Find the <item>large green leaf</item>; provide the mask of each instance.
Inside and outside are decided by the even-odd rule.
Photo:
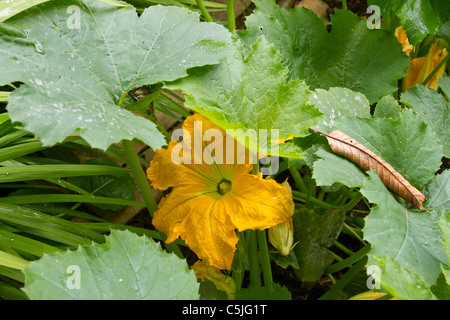
[[[437,137],[433,130],[426,125],[422,119],[422,117],[411,110],[405,109],[398,119],[384,118],[357,118],[343,117],[336,120],[336,127],[369,149],[391,165],[401,174],[414,186],[420,189],[426,183],[433,178],[434,174],[439,168],[441,164],[442,152],[442,148],[440,144],[436,143]]]
[[[435,34],[440,26],[450,19],[450,2],[447,0],[369,0],[368,5],[376,5],[380,7],[382,14],[386,13],[388,9],[391,9],[400,19],[403,26],[408,36],[409,42],[414,45],[425,38],[426,35],[431,34]]]
[[[297,80],[286,82],[288,71],[281,63],[279,54],[263,36],[253,46],[247,58],[245,58],[240,41],[236,40],[234,44],[234,53],[217,65],[193,69],[189,71],[189,76],[166,85],[171,89],[181,89],[189,95],[186,99],[185,106],[203,115],[224,129],[243,129],[243,134],[236,133],[238,141],[244,141],[244,134],[248,133],[249,137],[257,139],[261,129],[267,130],[268,138],[272,140],[271,129],[278,130],[279,137],[274,139],[285,139],[291,136],[304,136],[308,134],[308,128],[313,125],[320,119],[321,113],[307,103],[311,94],[304,82]],[[281,145],[280,155],[284,155],[283,150]],[[251,140],[249,147],[253,149]]]
[[[329,133],[336,129],[335,124],[335,120],[341,117],[346,116],[369,118],[371,117],[370,112],[370,105],[368,100],[363,94],[352,91],[346,88],[338,87],[333,87],[328,90],[316,89],[309,101],[312,104],[320,111],[324,114],[322,119],[314,128],[325,133]]]
[[[391,96],[384,96],[377,104],[374,113],[374,117],[383,118],[390,118],[395,119],[399,118],[401,110],[401,108],[397,101]]]
[[[450,260],[450,211],[446,211],[448,212],[443,213],[440,218],[440,224],[443,234],[443,244],[446,251],[447,256]],[[447,291],[449,291],[448,288],[450,285],[450,266],[448,265],[441,265],[441,268],[447,284]]]
[[[50,1],[48,0],[14,0],[10,1],[0,1],[0,22],[2,22],[30,8],[42,3]],[[128,6],[129,4],[124,2],[120,2],[113,0],[96,0],[119,6]]]
[[[417,85],[401,95],[400,101],[410,107],[416,112],[422,116],[422,118],[436,134],[438,140],[442,146],[444,151],[444,156],[450,157],[450,137],[449,133],[450,125],[450,103],[446,101],[444,97],[431,88]]]
[[[398,297],[402,298],[417,299],[419,294],[423,298],[429,298],[427,294],[429,290],[423,289],[424,285],[430,287],[435,283],[441,271],[440,264],[448,264],[448,258],[441,242],[442,236],[442,231],[437,220],[422,212],[415,210],[409,210],[399,203],[394,195],[388,191],[374,171],[370,171],[369,175],[360,191],[367,198],[370,203],[375,204],[370,213],[365,219],[364,234],[364,239],[371,243],[372,248],[369,254],[370,259],[368,264],[378,264],[382,271],[380,280],[382,285],[386,285],[387,289],[394,295],[401,291],[404,292]],[[418,288],[411,292],[411,288]],[[393,275],[398,276],[396,280]]]
[[[379,276],[379,280],[385,289],[392,295],[398,299],[415,300],[435,300],[436,298],[432,292],[429,285],[415,272],[402,266],[402,264],[395,259],[389,256],[374,256],[373,259],[377,262],[380,269]]]
[[[442,148],[436,141],[436,134],[422,121],[422,117],[411,110],[405,109],[400,114],[399,119],[380,118],[339,117],[335,122],[335,127],[354,139],[369,149],[391,165],[413,185],[419,190],[434,177],[434,173],[438,170],[441,164]],[[359,187],[365,178],[361,170],[344,158],[331,154],[324,150],[315,152],[321,159],[315,162],[313,166],[315,179],[319,185],[330,185],[334,182],[341,182],[350,187]]]
[[[349,187],[361,187],[367,177],[363,171],[350,161],[331,152],[323,149],[319,149],[316,154],[320,159],[314,162],[313,167],[313,177],[316,181],[317,185],[322,186],[330,186],[337,182],[341,183]]]
[[[294,233],[294,241],[298,242],[294,249],[298,261],[299,269],[295,271],[302,281],[309,282],[317,281],[322,275],[325,270],[331,263],[334,259],[333,255],[326,249],[332,245],[339,235],[345,218],[345,213],[337,209],[328,211],[322,214],[318,214],[315,210],[311,210],[306,208],[301,208],[293,215]]]
[[[446,170],[435,177],[427,186],[424,193],[428,193],[429,197],[425,203],[428,209],[431,209],[433,215],[440,215],[439,220],[439,224],[442,230],[443,234],[442,242],[448,259],[450,259],[450,170]],[[450,265],[441,264],[441,268],[445,281],[441,281],[435,289],[442,293],[450,294]]]
[[[112,231],[110,236],[106,237],[106,243],[80,247],[75,251],[46,255],[38,261],[32,262],[24,269],[25,277],[25,286],[23,290],[32,299],[65,300],[138,300],[161,299],[198,299],[198,285],[194,272],[189,269],[185,261],[180,259],[175,255],[162,251],[161,246],[145,236],[139,236],[128,231]]]
[[[304,79],[312,89],[320,88],[327,89],[331,87],[345,87],[357,92],[365,94],[371,103],[378,101],[382,97],[390,94],[397,90],[397,80],[406,75],[406,71],[409,66],[409,59],[402,51],[401,46],[389,32],[382,30],[370,30],[365,20],[349,11],[337,10],[331,17],[332,31],[329,33],[321,20],[311,11],[304,8],[298,8],[291,10],[283,9],[277,6],[274,1],[256,0],[256,12],[246,19],[246,24],[248,31],[241,33],[243,40],[250,45],[262,34],[270,40],[280,52],[284,63],[289,68],[289,75],[291,79]]]
[[[445,170],[440,174],[434,177],[427,186],[425,190],[424,194],[430,194],[426,201],[425,204],[426,207],[431,209],[437,213],[450,212],[450,170]]]
[[[41,139],[44,145],[52,145],[59,142],[79,128],[81,136],[92,146],[106,150],[109,145],[124,139],[138,138],[156,150],[165,144],[164,138],[152,123],[121,108],[129,91],[137,87],[166,80],[173,80],[187,75],[186,70],[191,67],[216,63],[226,54],[230,36],[226,29],[216,23],[199,23],[199,15],[184,8],[160,6],[149,7],[139,18],[132,6],[118,7],[101,2],[91,0],[47,2],[23,12],[0,25],[2,32],[0,40],[0,70],[2,76],[0,85],[15,81],[26,83],[8,97],[8,110],[12,120],[23,122],[25,129],[33,132]]]

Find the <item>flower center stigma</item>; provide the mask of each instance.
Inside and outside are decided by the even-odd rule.
[[[231,190],[231,182],[225,179],[223,179],[219,182],[218,187],[218,191],[221,195],[225,195],[227,193]]]

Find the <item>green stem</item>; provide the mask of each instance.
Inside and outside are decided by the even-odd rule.
[[[156,126],[160,132],[164,135],[165,139],[167,142],[171,141],[171,137],[172,138],[170,134],[161,123],[157,120],[156,116],[152,115],[147,115],[147,116]]]
[[[8,86],[9,86],[15,90],[17,89],[17,87],[11,83],[9,83]]]
[[[324,273],[328,273],[330,274],[335,273],[349,267],[358,261],[366,256],[370,250],[370,245],[366,245],[358,251],[352,255],[343,260],[341,260],[338,262],[330,266],[326,269]]]
[[[353,228],[349,226],[345,223],[343,224],[343,228],[347,230],[349,234],[350,233],[352,235],[362,243],[364,243],[364,241]]]
[[[269,254],[267,242],[266,234],[265,230],[257,230],[258,243],[260,251],[261,257],[261,262],[263,273],[264,282],[264,286],[270,291],[272,290],[272,285],[273,281],[272,277],[272,273]]]
[[[128,92],[124,92],[121,97],[118,103],[118,106],[121,107],[122,107],[124,101],[128,94]]]
[[[446,62],[449,59],[450,55],[447,55],[433,70],[426,78],[421,84],[421,85],[426,86],[427,84],[438,71]]]
[[[247,252],[248,252],[249,267],[250,277],[250,285],[257,287],[261,287],[261,283],[260,270],[258,250],[256,234],[254,230],[246,230],[245,233],[246,238],[248,238],[248,248]]]
[[[335,206],[330,204],[319,200],[313,197],[308,197],[308,195],[302,192],[296,191],[297,190],[292,190],[292,193],[294,200],[298,200],[299,199],[301,200],[310,202],[315,205],[326,210],[338,208]]]
[[[347,4],[346,0],[342,0],[342,6],[344,10],[347,10]]]
[[[306,194],[308,194],[308,190],[299,172],[296,168],[289,168],[289,170],[294,180],[296,187],[302,192]]]
[[[203,17],[204,17],[205,21],[209,22],[213,22],[213,20],[209,13],[204,5],[202,0],[196,0],[197,5],[199,8],[201,12]]]
[[[154,213],[157,209],[157,203],[155,199],[151,190],[149,182],[144,171],[141,166],[139,158],[137,154],[131,141],[127,140],[123,140],[123,144],[125,152],[128,158],[129,163],[135,178],[136,184],[137,184],[145,203],[148,210],[152,218]],[[167,251],[175,253],[180,258],[185,259],[181,251],[175,243],[171,243],[166,245]]]
[[[343,252],[347,254],[348,255],[352,255],[355,253],[337,241],[334,241],[333,245],[335,246]]]
[[[228,27],[229,31],[232,32],[236,29],[235,20],[234,5],[233,0],[227,0],[227,9]]]
[[[317,197],[318,200],[322,201],[324,196],[326,192],[327,191],[323,188],[322,188],[318,196]]]
[[[324,249],[331,254],[334,258],[335,260],[340,261],[345,260],[339,256],[329,249],[327,248]]]
[[[123,144],[124,148],[126,154],[137,184],[148,209],[149,212],[152,217],[157,208],[157,203],[155,199],[151,190],[149,182],[143,169],[141,165],[138,157],[135,150],[132,142],[128,140],[123,140]]]
[[[317,299],[319,300],[330,300],[345,288],[353,279],[364,267],[367,261],[367,257],[364,257],[364,258],[360,260],[356,263],[338,280],[334,286],[323,295],[322,296]]]
[[[246,244],[245,233],[240,231],[237,235],[239,239],[237,246],[237,249],[235,255],[235,261],[233,261],[233,265],[232,267],[233,271],[232,275],[235,285],[235,292],[239,292],[241,288],[244,275],[245,268],[244,266],[246,250]]]
[[[332,275],[333,274],[326,274],[326,276],[330,279],[333,284],[336,284],[336,281]]]

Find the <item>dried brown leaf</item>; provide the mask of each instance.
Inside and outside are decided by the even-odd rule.
[[[407,201],[411,203],[421,210],[425,209],[422,204],[427,199],[422,193],[413,186],[399,173],[388,163],[357,141],[339,130],[335,130],[328,134],[312,129],[310,129],[321,134],[326,137],[333,153],[343,156],[357,165],[362,169],[366,171],[373,169],[377,170],[378,175],[386,187]]]

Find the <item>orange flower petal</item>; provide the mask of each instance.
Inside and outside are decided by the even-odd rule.
[[[411,67],[407,71],[407,76],[403,80],[403,91],[406,91],[410,88],[418,84],[421,84],[445,57],[448,53],[446,49],[438,50],[438,44],[434,43],[431,47],[427,56],[423,57],[416,58],[411,60]],[[445,68],[445,63],[434,75],[429,81],[426,85],[436,90],[438,87],[437,83],[439,78],[443,75]]]
[[[225,210],[230,213],[231,219],[238,229],[240,231],[248,229],[266,229],[285,221],[291,216],[291,206],[292,200],[288,189],[282,186],[273,180],[267,180],[263,179],[261,173],[254,175],[247,174],[240,177],[233,181],[231,192],[224,196]]]
[[[251,170],[252,156],[250,152],[241,144],[212,122],[201,115],[197,113],[185,119],[183,125],[186,135],[183,136],[183,141],[187,149],[189,149],[191,158],[190,163],[195,165],[203,171],[210,171],[214,170],[228,179],[232,179],[236,165],[249,165],[247,173]],[[199,164],[205,166],[199,167]],[[243,166],[241,169],[246,170]]]
[[[149,168],[147,172],[148,179],[151,181],[154,188],[164,190],[170,187],[189,183],[190,179],[206,179],[211,181],[211,183],[217,183],[222,179],[232,180],[236,174],[242,174],[247,173],[252,169],[251,158],[251,154],[245,148],[210,121],[198,114],[194,114],[186,119],[183,125],[183,142],[171,141],[167,149],[163,149],[157,150]],[[218,157],[214,159],[211,157]]]
[[[180,232],[180,236],[186,243],[197,255],[201,259],[207,260],[209,264],[220,269],[230,269],[234,256],[238,239],[235,229],[236,228],[230,219],[228,213],[222,210],[223,206],[223,197],[218,196],[216,201],[209,201],[199,198],[196,201],[196,206],[184,221]]]
[[[190,166],[182,163],[178,164],[174,162],[172,152],[180,143],[175,141],[171,141],[167,149],[161,149],[156,151],[154,157],[151,162],[151,164],[147,171],[147,176],[155,189],[165,190],[171,187],[194,183],[200,181],[210,181],[212,185],[215,182],[212,173],[204,168],[199,168],[199,166]]]
[[[402,51],[406,53],[409,57],[411,51],[415,48],[410,44],[405,30],[400,25],[395,31],[395,36],[396,36],[399,43],[402,44]]]
[[[428,72],[429,75],[437,66],[447,55],[448,53],[446,49],[445,48],[442,50],[437,51],[432,57],[432,61],[431,64],[432,68]],[[438,84],[439,77],[443,76],[445,69],[445,65],[444,63],[428,82],[427,85],[428,86],[436,90],[438,89]]]
[[[426,64],[426,58],[424,57],[420,57],[411,60],[411,66],[407,71],[407,75],[403,80],[403,91],[406,91],[417,84],[420,84],[422,79],[424,79],[425,68],[424,67]]]
[[[180,231],[183,222],[186,218],[196,207],[199,201],[202,201],[206,203],[211,203],[216,201],[217,189],[206,186],[199,181],[199,182],[184,186],[174,188],[172,192],[161,200],[158,205],[158,210],[154,213],[154,217],[152,222],[156,229],[166,234],[167,238],[166,242],[169,243],[173,241],[180,236]],[[195,236],[196,232],[194,230],[193,235]],[[202,213],[198,211],[200,215]]]
[[[221,269],[230,269],[238,239],[235,230],[236,228],[229,218],[228,213],[217,209],[223,206],[221,203],[223,197],[216,192],[208,192],[202,193],[197,190],[203,189],[200,187],[190,186],[188,187],[177,187],[167,196],[160,202],[158,210],[154,214],[153,224],[155,228],[167,235],[166,243],[170,243],[179,237],[184,240],[191,250],[195,252],[199,258],[207,260],[211,265]]]

